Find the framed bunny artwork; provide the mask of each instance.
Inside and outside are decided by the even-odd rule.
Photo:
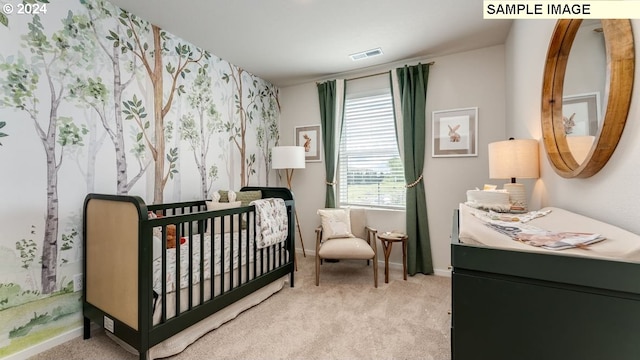
[[[432,157],[462,157],[477,156],[478,110],[477,106],[469,108],[434,111],[432,113]]]
[[[564,130],[567,136],[595,136],[602,121],[599,104],[600,104],[600,92],[587,93],[568,96],[564,96],[562,104]]]
[[[295,143],[296,146],[303,146],[305,149],[305,162],[317,162],[321,161],[321,125],[308,125],[306,126],[295,127],[294,131]]]

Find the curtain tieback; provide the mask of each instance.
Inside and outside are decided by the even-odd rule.
[[[423,178],[423,174],[421,174],[415,181],[409,184],[405,185],[405,188],[412,188],[416,186]]]
[[[325,181],[326,185],[331,186],[337,185],[336,184],[336,182],[331,182]]]

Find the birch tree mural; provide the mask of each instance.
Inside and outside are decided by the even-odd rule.
[[[183,116],[181,120],[180,131],[182,138],[188,142],[194,155],[194,160],[197,166],[200,179],[201,193],[204,199],[209,199],[209,193],[214,180],[218,178],[218,169],[216,165],[208,166],[207,157],[211,147],[212,136],[222,130],[222,122],[219,114],[213,101],[212,82],[207,65],[198,69],[198,74],[187,97],[188,103],[196,114],[190,112]]]
[[[266,85],[260,94],[262,100],[261,111],[261,120],[257,130],[257,139],[258,145],[265,169],[266,186],[269,186],[269,181],[271,166],[271,148],[279,144],[279,135],[278,116],[280,109],[278,99],[277,89],[270,85]]]
[[[235,110],[234,116],[231,116],[231,120],[224,124],[226,132],[229,133],[229,140],[234,143],[240,155],[240,170],[241,186],[245,186],[249,184],[250,176],[256,172],[252,165],[255,163],[255,154],[251,155],[247,154],[247,130],[253,121],[254,111],[258,110],[257,101],[259,97],[256,90],[258,83],[257,79],[252,75],[239,67],[229,64],[229,72],[223,74],[222,79],[228,83],[232,84],[234,94],[233,99]],[[245,103],[244,86],[244,76],[251,78],[251,85],[247,88],[248,93],[247,98],[249,103]]]
[[[0,17],[0,124],[0,161],[6,174],[0,178],[4,207],[0,207],[0,216],[5,222],[0,240],[0,313],[0,359],[77,329],[82,320],[80,293],[73,282],[82,272],[82,202],[88,192],[140,195],[148,203],[161,203],[164,197],[179,201],[208,198],[212,189],[233,188],[251,183],[261,185],[269,181],[270,148],[278,142],[278,89],[267,82],[103,0],[18,0],[13,3],[49,5],[46,15]]]
[[[34,124],[35,131],[43,146],[46,156],[47,185],[46,190],[47,201],[41,264],[41,285],[43,294],[49,294],[56,289],[56,279],[58,256],[58,213],[59,209],[58,188],[58,172],[63,163],[65,147],[82,145],[82,135],[87,132],[74,124],[70,118],[58,116],[58,108],[67,90],[65,86],[71,74],[68,64],[74,62],[69,41],[81,32],[82,28],[77,26],[72,12],[69,10],[68,16],[62,20],[63,27],[49,38],[45,33],[39,15],[34,15],[29,25],[29,32],[22,37],[24,47],[28,49],[31,55],[28,60],[20,54],[14,61],[3,63],[0,67],[4,76],[1,81],[3,93],[2,106],[11,107],[27,114]],[[41,102],[36,92],[41,81],[45,82],[50,97]]]
[[[180,79],[184,79],[191,70],[191,65],[199,65],[210,58],[210,54],[202,49],[194,48],[189,44],[178,43],[173,50],[177,59],[177,65],[169,62],[164,66],[163,57],[171,51],[167,48],[169,35],[158,27],[140,19],[134,15],[121,9],[118,21],[124,26],[126,36],[122,37],[114,31],[110,31],[109,39],[113,41],[113,47],[119,47],[123,53],[130,51],[141,63],[151,82],[154,98],[153,106],[154,124],[152,136],[148,133],[151,127],[144,107],[141,101],[135,97],[125,102],[124,113],[129,117],[135,119],[140,129],[138,140],[145,139],[146,145],[150,151],[155,162],[154,173],[154,203],[161,203],[163,199],[163,190],[168,180],[177,171],[174,164],[177,159],[177,149],[170,149],[169,154],[165,153],[165,117],[171,109],[174,96],[184,94],[184,84],[179,84]],[[170,80],[168,88],[164,88],[164,74],[165,70]],[[165,154],[169,163],[169,169],[165,171]],[[145,41],[151,32],[152,43]],[[164,94],[166,90],[167,96],[165,101]]]
[[[75,72],[76,81],[69,85],[69,94],[66,98],[84,112],[78,121],[89,131],[86,138],[86,156],[80,151],[76,151],[73,155],[78,168],[85,180],[87,192],[95,192],[96,158],[99,151],[103,144],[107,134],[103,131],[99,131],[100,124],[98,117],[99,113],[92,112],[91,107],[85,106],[92,103],[89,99],[96,99],[98,103],[104,96],[108,89],[102,84],[100,75],[104,69],[105,63],[102,58],[96,56],[97,48],[90,31],[86,31],[93,25],[85,14],[79,14],[75,16],[77,26],[85,30],[77,34],[70,45],[72,50],[76,52],[77,57],[93,59],[85,72]],[[86,161],[82,165],[81,160]],[[94,107],[99,106],[94,103]],[[101,115],[100,120],[104,119]],[[63,238],[67,235],[62,234]]]
[[[100,76],[89,77],[82,79],[77,77],[77,83],[74,89],[74,95],[95,111],[106,133],[114,146],[116,171],[116,193],[120,195],[127,194],[142,176],[150,164],[152,160],[144,160],[144,151],[133,151],[138,163],[138,170],[130,180],[129,177],[124,135],[123,108],[123,93],[135,78],[136,65],[135,61],[121,57],[121,48],[113,45],[114,37],[102,35],[108,33],[120,34],[121,30],[121,24],[113,21],[113,14],[118,10],[108,2],[99,0],[95,1],[81,0],[81,2],[88,10],[88,26],[90,30],[86,41],[99,49],[109,65],[112,77],[111,86],[107,86]],[[121,62],[129,63],[128,69],[133,70],[128,78],[122,80]],[[96,154],[90,153],[90,157]]]

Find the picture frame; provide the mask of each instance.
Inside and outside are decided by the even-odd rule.
[[[308,125],[304,126],[295,127],[294,131],[295,145],[305,147],[305,162],[321,162],[321,125]]]
[[[470,157],[478,155],[477,147],[478,145],[478,107],[471,107],[455,109],[432,111],[432,157]]]
[[[600,92],[591,92],[589,93],[578,94],[563,97],[562,109],[563,117],[563,123],[566,136],[585,136],[589,135],[596,136],[601,119],[600,110]]]

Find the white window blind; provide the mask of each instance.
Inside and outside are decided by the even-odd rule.
[[[389,89],[385,89],[381,95],[380,91],[373,95],[355,96],[348,97],[345,101],[344,119],[339,158],[338,187],[340,205],[350,205],[395,208],[405,208],[405,184],[403,167],[399,155],[396,137],[392,97]]]

